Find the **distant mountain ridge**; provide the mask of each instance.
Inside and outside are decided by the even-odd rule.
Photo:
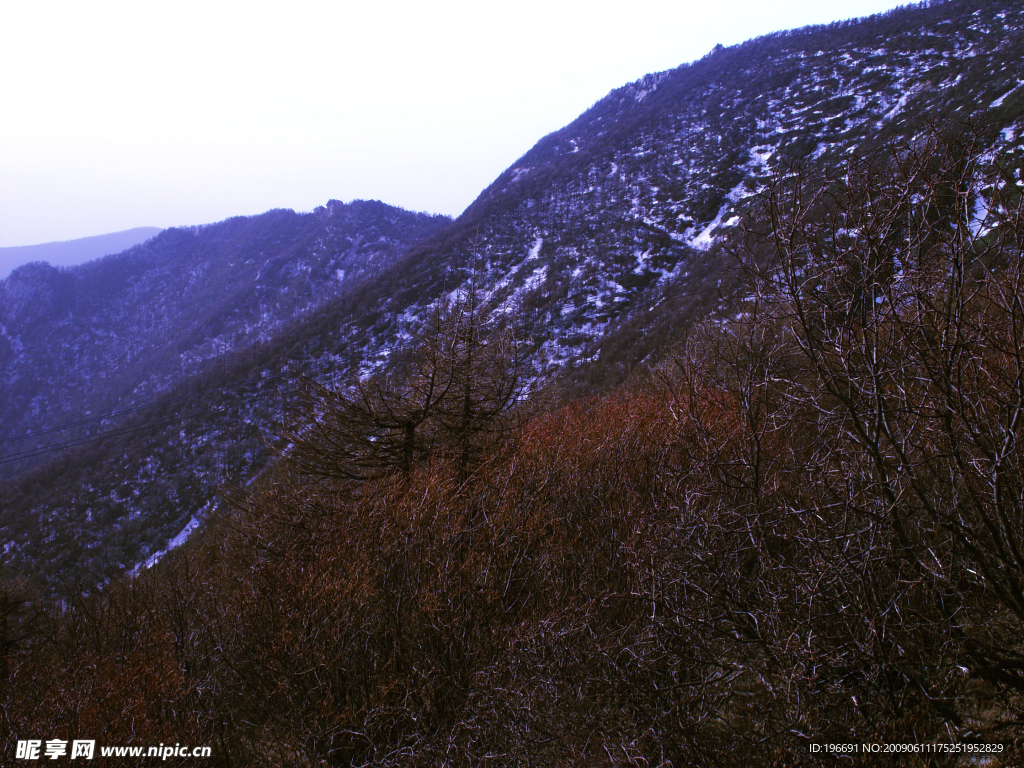
[[[88,403],[93,414],[254,380],[267,383],[202,397],[203,409],[160,408],[167,423],[61,455],[34,468],[11,462],[0,469],[19,474],[0,490],[0,549],[16,570],[43,561],[49,574],[85,567],[130,567],[171,540],[211,499],[221,480],[249,477],[268,460],[263,446],[289,405],[287,391],[274,384],[284,372],[313,367],[332,376],[386,369],[390,358],[445,297],[473,276],[493,318],[514,315],[544,376],[573,392],[593,392],[620,382],[645,361],[656,360],[689,324],[733,288],[722,246],[755,211],[758,194],[775,174],[794,161],[822,171],[918,138],[934,125],[968,126],[982,134],[988,155],[1010,165],[1024,161],[1024,9],[1010,0],[952,0],[919,4],[860,20],[769,35],[731,48],[718,47],[701,60],[618,88],[568,126],[547,136],[495,180],[456,221],[401,211],[379,203],[331,203],[311,215],[280,211],[199,228],[169,230],[124,254],[64,273],[35,265],[0,283],[0,383],[12,396],[0,414],[0,438],[81,418]],[[56,530],[63,547],[45,540]]]
[[[31,262],[42,261],[56,267],[66,267],[78,265],[104,256],[118,253],[148,240],[160,233],[163,229],[155,227],[138,227],[123,231],[68,240],[33,245],[0,247],[0,279],[6,278],[17,267]]]
[[[42,264],[26,264],[0,283],[0,379],[8,395],[0,405],[0,436],[44,428],[103,410],[134,404],[200,369],[203,363],[233,348],[266,340],[276,328],[387,265],[413,243],[451,224],[447,217],[412,213],[374,201],[330,202],[309,215],[280,210],[199,227],[168,229],[145,243],[87,265],[61,270]]]

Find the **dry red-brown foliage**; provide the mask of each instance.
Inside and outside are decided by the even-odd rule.
[[[809,743],[1000,743],[987,765],[1019,765],[1024,712],[1024,563],[1021,559],[1024,404],[1024,332],[1019,171],[978,167],[971,152],[936,142],[906,149],[879,167],[852,164],[844,179],[813,179],[796,169],[768,191],[764,216],[738,254],[750,271],[751,295],[722,321],[708,321],[642,386],[500,425],[484,443],[485,420],[473,421],[473,442],[453,399],[449,429],[431,432],[430,449],[405,462],[399,423],[394,451],[368,458],[372,472],[318,472],[317,440],[306,440],[302,462],[282,462],[249,488],[233,490],[200,539],[142,575],[111,585],[100,595],[43,611],[24,585],[5,586],[0,650],[8,681],[0,700],[5,755],[16,738],[95,738],[110,743],[188,743],[214,746],[213,764],[267,766],[565,765],[790,766],[823,764]],[[891,759],[911,765],[968,765],[962,757],[913,754]],[[345,450],[360,451],[354,421],[338,427]],[[475,393],[471,367],[450,378]],[[854,754],[844,764],[877,765],[877,755]],[[495,357],[478,375],[505,370]]]

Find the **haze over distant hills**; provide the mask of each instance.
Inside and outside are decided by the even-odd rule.
[[[162,230],[156,227],[138,227],[129,230],[69,240],[32,245],[4,247],[0,248],[0,279],[5,278],[11,271],[24,264],[37,261],[44,261],[54,266],[75,266],[108,255],[118,253],[152,238]]]

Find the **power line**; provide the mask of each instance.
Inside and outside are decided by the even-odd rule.
[[[149,421],[141,424],[122,427],[117,428],[93,435],[80,437],[38,448],[20,452],[0,459],[0,464],[7,463],[106,439],[110,437],[115,437],[177,422],[187,417],[201,416],[230,409],[231,405],[220,405],[215,407],[178,413],[172,417]],[[234,405],[239,406],[272,396],[286,394],[296,391],[299,387],[292,387],[287,389],[278,389],[268,392],[262,392],[242,400]]]
[[[116,428],[100,433],[59,442],[9,455],[0,459],[0,464],[7,463],[108,438],[131,433],[158,426],[164,426],[184,418],[223,411],[232,405],[219,405],[211,408],[181,412],[167,419],[157,419],[139,424]],[[254,378],[235,385],[205,390],[206,393],[233,389],[248,383],[260,383],[276,380],[295,375],[302,375],[310,371],[325,368],[342,360],[349,362],[364,359],[360,356],[351,355],[344,357],[334,356],[332,360],[323,362],[271,376]],[[256,394],[247,398],[243,398],[233,405],[240,406],[261,399],[277,395],[282,395],[297,391],[300,387],[291,387]],[[412,342],[393,346],[389,349],[404,349],[417,346]],[[162,403],[175,402],[204,393],[195,393],[195,395],[169,399]],[[332,377],[328,377],[328,381],[340,375],[345,375],[348,371],[339,371]],[[140,407],[122,412],[130,413],[144,409]],[[34,436],[45,433],[41,431],[20,437]],[[61,428],[54,428],[47,431],[56,431]]]
[[[59,431],[74,427],[105,420],[116,416],[127,415],[148,409],[214,393],[229,391],[254,383],[264,383],[324,368],[341,360],[349,362],[364,359],[360,356],[350,355],[345,357],[333,356],[331,360],[318,362],[305,367],[268,376],[254,377],[238,383],[209,389],[111,413],[105,416],[92,418],[0,440],[0,444]],[[229,406],[218,406],[213,408],[183,412],[166,419],[158,419],[140,424],[117,428],[93,435],[76,438],[16,453],[0,459],[0,465],[98,441],[172,423],[187,417],[199,416],[222,411]],[[672,298],[689,297],[707,294],[694,291],[678,291],[635,301],[631,309],[651,308]],[[239,406],[270,396],[287,394],[297,390],[298,386],[287,389],[264,392],[242,400],[234,405]],[[403,350],[417,346],[416,341],[393,345],[388,350]],[[566,302],[588,294],[575,294],[564,298]],[[345,374],[339,371],[335,376]]]
[[[0,444],[65,430],[74,427],[103,421],[116,417],[130,414],[160,406],[239,388],[249,384],[270,381],[286,376],[290,373],[300,373],[322,367],[326,363],[315,363],[305,368],[269,376],[256,377],[233,384],[204,390],[197,392],[153,402],[148,404],[110,413],[102,416],[85,419],[37,431],[0,439]]]

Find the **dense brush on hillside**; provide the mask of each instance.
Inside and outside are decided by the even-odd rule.
[[[355,394],[319,398],[294,431],[308,437],[301,457],[288,454],[250,487],[237,487],[202,537],[135,578],[114,582],[103,594],[47,610],[18,582],[4,586],[2,663],[11,683],[0,693],[7,740],[32,736],[117,742],[210,744],[220,765],[308,766],[527,765],[793,766],[822,764],[808,744],[988,744],[985,766],[1013,766],[1024,760],[1024,452],[1024,209],[1020,166],[983,164],[969,140],[931,137],[872,162],[852,161],[835,176],[794,167],[776,177],[734,251],[751,291],[723,317],[709,317],[645,384],[487,430],[518,405],[482,409],[494,371],[510,371],[514,357],[499,353],[482,369],[461,363],[480,351],[484,335],[439,330],[450,366],[422,366],[388,393],[393,409],[364,410],[378,437],[361,443],[324,409],[356,407]],[[424,371],[451,371],[440,405],[428,452],[374,451],[373,442],[400,438],[433,384]],[[894,765],[978,765],[973,754],[910,754],[890,758]],[[309,459],[318,452],[341,462],[362,455],[376,471],[333,474]],[[471,423],[492,436],[473,462],[463,461]],[[318,424],[344,449],[335,454],[315,435]],[[844,764],[877,765],[878,756],[859,753]]]

